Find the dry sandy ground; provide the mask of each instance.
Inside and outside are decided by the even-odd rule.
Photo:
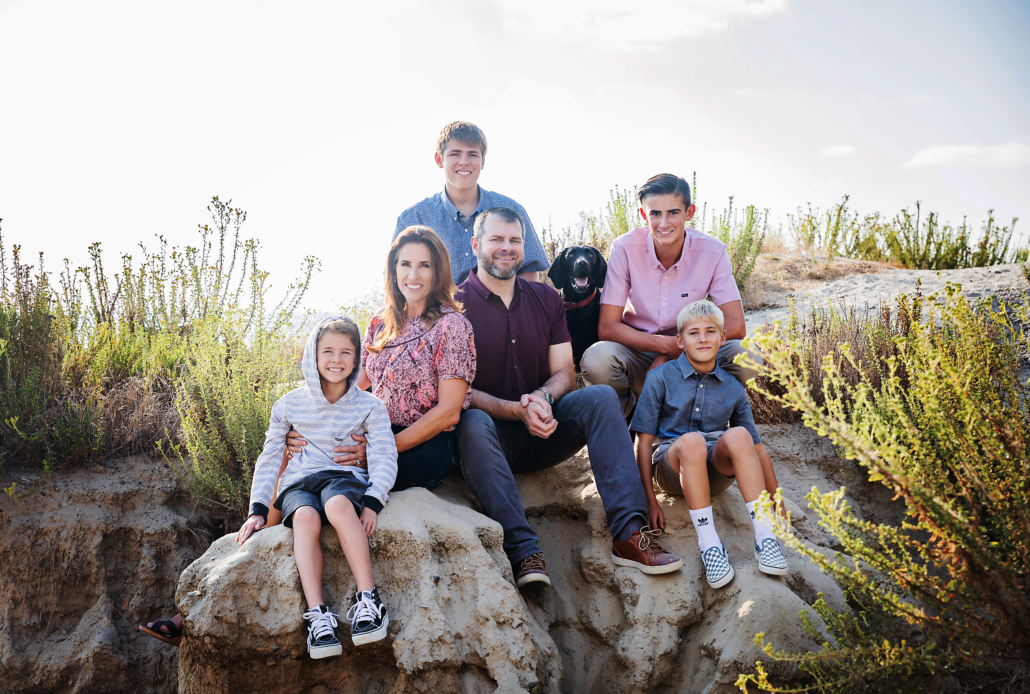
[[[814,281],[809,277],[799,277],[792,293],[800,311],[807,311],[814,305],[834,304],[873,310],[883,301],[893,301],[902,294],[912,295],[919,280],[923,296],[943,292],[947,283],[959,284],[964,295],[972,299],[995,296],[1008,301],[1017,301],[1027,290],[1028,286],[1018,263],[981,268],[941,271],[890,269],[880,264],[866,263],[854,265],[837,264],[837,272],[852,269],[855,273],[827,282]],[[747,311],[746,317],[749,333],[767,322],[785,321],[789,315],[789,308],[785,301],[788,295],[774,295],[774,300],[757,310]]]

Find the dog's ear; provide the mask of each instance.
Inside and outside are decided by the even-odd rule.
[[[548,277],[552,282],[555,288],[560,291],[564,286],[566,282],[566,277],[563,262],[565,254],[564,248],[556,256],[548,272]]]
[[[598,270],[598,279],[596,283],[596,287],[603,287],[604,285],[607,272],[607,263],[604,257],[598,249],[592,249],[597,256],[599,261]]]

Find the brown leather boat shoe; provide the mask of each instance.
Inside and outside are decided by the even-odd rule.
[[[616,565],[636,568],[647,574],[663,574],[673,572],[682,568],[683,564],[679,558],[662,548],[658,541],[661,530],[649,530],[646,526],[635,532],[629,539],[622,542],[613,541],[612,548],[612,560]]]

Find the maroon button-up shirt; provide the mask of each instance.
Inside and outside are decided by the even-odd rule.
[[[478,269],[473,269],[459,288],[466,318],[472,323],[478,366],[472,387],[500,399],[514,401],[540,387],[550,378],[549,346],[571,342],[566,323],[564,305],[558,293],[547,285],[516,278],[515,292],[509,307],[505,307],[502,299],[484,286],[477,276]]]

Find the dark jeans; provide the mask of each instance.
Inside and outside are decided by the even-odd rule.
[[[547,440],[533,436],[521,421],[494,420],[483,411],[471,409],[463,412],[458,429],[458,457],[465,479],[486,515],[501,524],[504,531],[504,549],[510,561],[514,563],[540,551],[537,534],[527,521],[512,473],[530,473],[550,468],[564,461],[586,444],[596,485],[604,506],[609,530],[615,540],[624,541],[647,522],[647,501],[635,460],[633,447],[616,392],[609,386],[600,384],[568,393],[552,409],[559,426]]]
[[[430,490],[440,485],[448,472],[454,459],[456,435],[454,431],[443,431],[426,441],[398,454],[398,472],[392,491],[399,491],[413,487],[423,487]],[[403,431],[406,427],[393,425],[392,430],[395,435]]]

